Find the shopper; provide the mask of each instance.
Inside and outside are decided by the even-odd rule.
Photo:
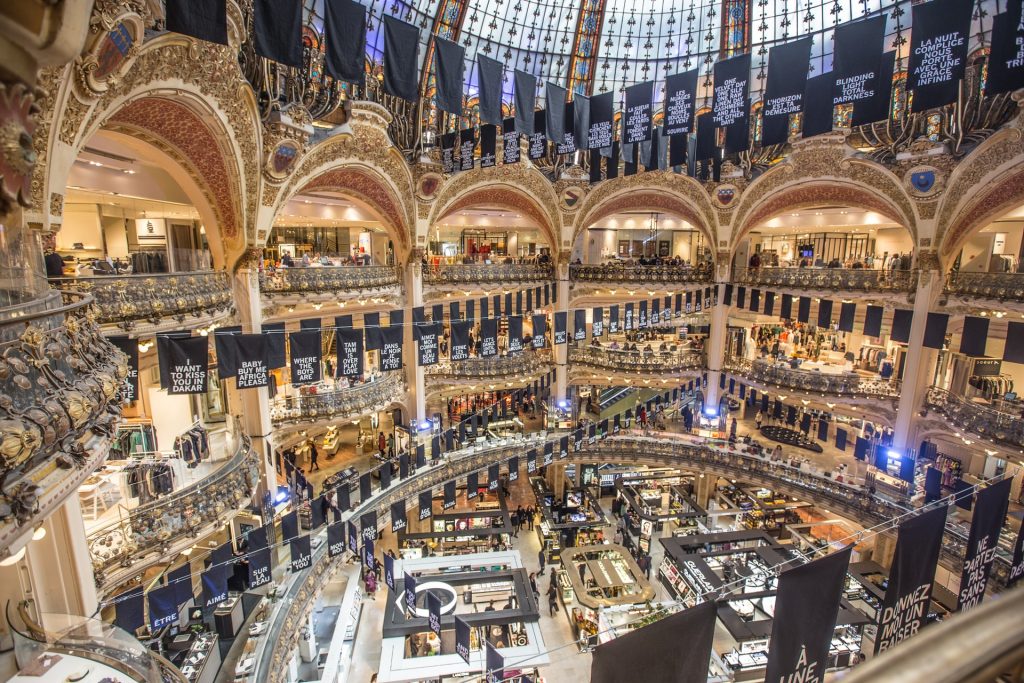
[[[366,571],[364,579],[367,593],[370,597],[375,597],[376,585],[377,582],[375,573],[372,571]]]
[[[383,432],[379,432],[378,439],[378,445],[379,455],[382,460],[385,456],[387,442]]]
[[[539,563],[540,567],[540,572],[544,573],[543,572],[545,568],[546,562],[545,552],[543,548],[538,552]]]
[[[527,516],[528,530],[534,530],[534,525],[535,516],[536,510],[532,505],[527,508]]]
[[[763,411],[759,410],[755,417],[755,425],[757,430],[760,430],[764,417]]]
[[[519,523],[519,511],[517,510],[511,514],[511,523],[512,533],[513,537],[518,537]]]
[[[536,580],[536,573],[529,573],[529,580],[531,588],[536,600],[539,602],[539,592]]]
[[[318,451],[315,442],[310,441],[310,469],[311,471],[320,469],[318,463]]]
[[[395,440],[393,434],[389,434],[387,438],[387,454],[389,458],[393,458],[395,454]]]
[[[547,593],[549,605],[549,616],[553,616],[558,610],[558,593],[553,579]]]

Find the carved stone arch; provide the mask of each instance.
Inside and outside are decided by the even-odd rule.
[[[788,210],[831,204],[843,204],[875,211],[906,228],[910,233],[916,248],[917,242],[916,214],[912,201],[897,177],[882,165],[872,161],[850,156],[855,152],[843,143],[842,138],[823,136],[796,144],[793,152],[786,160],[770,169],[755,180],[744,190],[734,211],[730,239],[730,251],[734,253],[742,238],[759,224]]]
[[[523,212],[537,222],[543,235],[551,246],[551,252],[554,257],[561,251],[562,222],[560,213],[557,208],[557,198],[547,178],[537,170],[524,164],[514,164],[464,172],[447,181],[442,187],[433,203],[427,224],[432,226],[444,217],[456,211],[484,204],[501,206]]]
[[[573,230],[571,245],[575,244],[584,230],[602,219],[617,213],[637,210],[670,213],[679,217],[694,225],[707,239],[710,254],[716,253],[718,228],[715,213],[704,189],[694,180],[685,176],[674,176],[666,174],[649,174],[617,180],[605,181],[589,194],[577,215]]]
[[[981,228],[1024,204],[1024,134],[1015,121],[1013,126],[1002,129],[987,139],[960,163],[951,175],[940,206],[936,226],[936,242],[938,255],[943,268],[948,270],[967,237]]]
[[[50,114],[46,153],[51,161],[39,182],[40,198],[64,194],[71,165],[91,138],[103,128],[131,134],[147,140],[161,152],[182,165],[203,192],[216,217],[217,225],[207,226],[208,236],[222,239],[221,265],[243,250],[255,221],[259,188],[261,135],[256,100],[238,68],[237,53],[228,47],[199,42],[176,34],[165,34],[145,43],[123,75],[93,99],[84,102],[70,81],[73,68],[63,72],[57,85],[62,92],[51,100],[58,109]]]

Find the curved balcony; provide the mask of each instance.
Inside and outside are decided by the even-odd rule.
[[[906,293],[915,290],[917,282],[917,271],[869,269],[809,268],[762,268],[732,268],[732,284],[739,286],[761,286],[804,291],[825,291],[838,292],[843,291],[885,293]]]
[[[675,265],[650,265],[628,264],[621,262],[614,262],[600,265],[584,264],[571,264],[569,272],[571,283],[595,284],[600,285],[630,283],[641,285],[707,283],[713,282],[713,270],[709,267],[698,267]]]
[[[499,379],[519,375],[534,375],[550,370],[551,356],[549,351],[525,350],[517,354],[489,357],[474,357],[457,361],[443,360],[436,365],[426,367],[426,375],[428,379],[456,379],[476,380]]]
[[[630,351],[590,346],[570,348],[569,359],[572,364],[596,370],[621,373],[660,374],[676,374],[705,367],[705,356],[703,351],[688,350],[669,352],[650,352]]]
[[[836,368],[837,372],[823,372],[817,369],[792,368],[788,364],[762,359],[749,360],[743,359],[732,359],[727,362],[727,370],[761,384],[788,388],[805,392],[835,396],[864,397],[873,397],[893,399],[898,398],[901,384],[895,380],[884,380],[865,377],[853,371],[846,371]]]
[[[1024,273],[951,272],[947,277],[945,285],[945,293],[959,297],[992,299],[1002,302],[1010,301],[1024,304]]]
[[[277,269],[271,272],[259,272],[259,285],[261,294],[270,305],[285,305],[324,301],[341,301],[368,298],[393,297],[401,294],[402,274],[398,266],[334,266],[330,267],[301,267]]]
[[[950,423],[961,430],[1017,448],[1024,448],[1024,423],[1019,412],[1004,412],[990,406],[971,402],[942,389],[931,387],[927,395],[927,404],[945,416]]]
[[[384,409],[392,402],[400,400],[406,389],[403,373],[392,372],[374,381],[323,393],[308,393],[296,396],[277,397],[271,404],[271,418],[274,425],[278,426],[337,419],[351,419],[362,413]]]
[[[439,286],[450,285],[462,287],[468,285],[496,285],[503,286],[511,284],[540,283],[554,280],[554,268],[552,264],[544,264],[532,263],[451,264],[429,265],[423,266],[423,285]]]
[[[120,334],[131,332],[137,335],[179,328],[187,320],[191,326],[205,326],[234,312],[233,296],[228,273],[221,271],[67,278],[51,281],[60,289],[91,294],[94,298],[98,322],[108,330]]]
[[[129,510],[126,517],[91,531],[87,537],[97,587],[101,594],[130,577],[138,574],[148,565],[175,555],[194,543],[196,538],[225,524],[250,498],[259,480],[259,457],[247,438],[243,436],[234,455],[210,476],[155,501]]]
[[[17,307],[4,308],[0,325],[0,500],[0,558],[12,553],[11,543],[52,512],[105,460],[120,413],[120,391],[128,370],[125,356],[105,340],[97,325],[87,313],[93,298],[76,294],[52,292],[43,298]]]

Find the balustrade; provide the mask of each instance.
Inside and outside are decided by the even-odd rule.
[[[1000,301],[1007,301],[1024,302],[1024,273],[951,272],[947,277],[945,287],[946,293],[958,296],[975,297],[993,299]]]
[[[442,284],[496,284],[549,281],[554,279],[554,270],[552,264],[530,263],[493,263],[489,264],[474,263],[470,264],[443,264],[435,266],[423,266],[423,284],[444,285]]]
[[[652,352],[628,351],[588,345],[570,348],[569,359],[571,363],[600,369],[632,373],[676,373],[703,367],[706,363],[703,351],[689,350],[666,352]]]
[[[856,372],[838,369],[835,373],[811,369],[794,368],[785,363],[761,359],[750,360],[742,359],[729,359],[727,363],[727,370],[763,384],[782,386],[806,392],[822,394],[895,398],[899,396],[900,386],[899,381],[865,377]]]
[[[575,282],[588,283],[625,283],[629,282],[658,284],[663,283],[706,283],[712,281],[712,268],[706,265],[695,267],[687,265],[643,265],[615,262],[601,265],[583,264],[570,264],[570,279]]]
[[[400,399],[405,390],[405,382],[402,373],[391,372],[373,381],[331,391],[278,397],[271,403],[271,418],[274,424],[280,424],[338,417],[349,417],[360,414],[376,407],[383,407],[393,401]]]
[[[229,313],[234,307],[230,282],[227,272],[201,272],[85,277],[50,280],[55,287],[63,290],[91,294],[97,314],[97,321],[102,325],[114,325],[125,331],[133,330],[141,321],[156,325],[167,319],[181,324],[190,317],[195,319]]]
[[[548,368],[551,362],[550,352],[543,350],[525,350],[521,353],[489,357],[471,357],[463,360],[451,361],[443,358],[437,365],[426,367],[426,375],[436,377],[460,377],[475,378],[502,377],[511,375],[539,373]]]
[[[916,271],[900,270],[825,268],[780,268],[761,267],[757,268],[733,268],[732,283],[738,286],[759,286],[813,290],[872,292],[910,292],[916,288],[917,276]]]
[[[1024,423],[1019,412],[1006,412],[990,406],[971,402],[962,397],[932,386],[927,393],[927,404],[947,417],[951,423],[963,431],[973,433],[985,438],[992,439],[1019,448],[1024,448]]]
[[[367,292],[399,286],[402,280],[400,269],[396,266],[340,266],[336,267],[302,267],[277,269],[272,272],[260,272],[259,283],[261,293],[269,297],[291,294],[329,294],[353,292]]]

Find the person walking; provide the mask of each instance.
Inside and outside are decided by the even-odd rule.
[[[536,600],[537,600],[539,604],[539,592],[536,579],[536,573],[529,573],[529,580],[531,588]]]
[[[757,430],[760,431],[764,416],[763,411],[759,410],[755,417],[755,425]]]
[[[378,445],[379,455],[382,460],[385,457],[387,442],[383,432],[379,432],[378,439]]]
[[[517,510],[511,514],[511,523],[512,533],[513,537],[518,537],[519,523],[519,511]]]
[[[540,567],[540,571],[543,573],[546,563],[546,559],[545,552],[542,547],[538,554],[539,563]]]
[[[534,530],[534,522],[536,511],[532,505],[527,508],[527,516],[528,530]]]
[[[549,616],[553,616],[558,611],[558,592],[553,579],[547,593],[549,605]]]
[[[311,471],[320,469],[318,463],[318,450],[314,441],[310,441],[310,469]]]

